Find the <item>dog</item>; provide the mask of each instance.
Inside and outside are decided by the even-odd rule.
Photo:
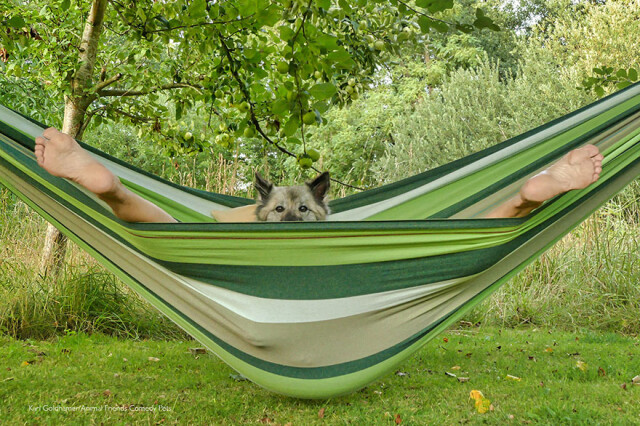
[[[256,172],[255,177],[255,185],[258,195],[255,212],[257,221],[266,222],[295,221],[324,221],[330,212],[327,195],[330,185],[330,177],[328,172],[324,172],[311,181],[299,186],[275,186]]]

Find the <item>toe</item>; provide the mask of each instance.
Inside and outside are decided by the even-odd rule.
[[[590,157],[594,157],[600,154],[599,149],[594,145],[590,144],[588,145],[587,145],[582,148],[586,154],[587,153],[589,156]]]

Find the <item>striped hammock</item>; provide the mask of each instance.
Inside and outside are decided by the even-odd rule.
[[[174,224],[127,223],[117,219],[101,201],[73,183],[52,176],[37,166],[33,152],[34,138],[42,133],[43,126],[0,105],[0,183],[17,195],[151,303],[244,376],[269,390],[301,398],[325,398],[357,390],[390,371],[528,264],[640,174],[640,85],[635,85],[527,133],[447,165],[389,185],[331,202],[332,214],[327,222],[277,223],[215,223],[209,212],[249,204],[251,200],[209,193],[172,184],[92,148],[84,146],[133,191],[163,208],[182,223]],[[572,149],[591,142],[605,154],[601,178],[590,187],[560,195],[523,219],[479,219],[484,213],[516,194],[521,184]]]

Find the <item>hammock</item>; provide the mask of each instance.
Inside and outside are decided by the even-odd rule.
[[[252,200],[209,193],[172,184],[83,144],[89,151],[119,177],[133,191],[159,205],[182,223],[174,224],[135,224],[119,221],[101,201],[69,181],[51,176],[37,166],[33,153],[34,139],[45,127],[0,105],[0,183],[10,190],[238,372],[269,390],[301,398],[325,398],[357,390],[390,371],[528,264],[640,174],[640,85],[635,85],[584,108],[520,136],[447,165],[385,186],[331,202],[332,214],[327,222],[215,224],[209,212],[249,204]],[[517,192],[521,184],[572,149],[588,143],[596,144],[605,155],[602,177],[592,186],[560,195],[523,219],[477,219]]]

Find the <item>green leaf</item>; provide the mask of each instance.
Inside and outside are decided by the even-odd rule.
[[[355,63],[347,51],[343,48],[340,48],[334,52],[332,52],[327,55],[327,59],[331,62],[335,63],[339,68],[343,68],[348,69],[352,68],[355,64]]]
[[[300,124],[299,120],[297,116],[292,116],[287,122],[284,126],[284,128],[283,128],[285,136],[289,137],[294,135],[300,126]]]
[[[70,6],[70,0],[62,0],[60,7],[61,10],[66,12],[69,8]]]
[[[256,13],[258,9],[258,5],[256,0],[240,0],[238,3],[239,8],[243,16],[246,16],[251,15]]]
[[[273,103],[272,106],[271,110],[273,114],[280,116],[284,116],[284,115],[289,109],[289,103],[284,99],[279,99]]]
[[[317,3],[318,7],[319,7],[326,10],[330,9],[331,5],[331,0],[318,0]]]
[[[14,16],[9,19],[7,23],[10,27],[17,28],[21,28],[27,25],[24,19],[20,16]]]
[[[604,96],[604,90],[602,86],[597,85],[597,86],[594,87],[595,92],[598,97],[600,97]]]
[[[193,0],[188,10],[188,13],[191,18],[198,19],[203,18],[207,16],[206,5],[206,0]]]
[[[473,30],[473,26],[468,24],[458,23],[456,23],[456,29],[464,33],[471,33]]]
[[[336,87],[331,83],[321,83],[315,85],[309,89],[309,93],[318,100],[323,100],[331,98],[337,91]]]
[[[624,81],[617,83],[616,86],[619,90],[623,89],[631,85],[632,83],[629,81]]]
[[[278,28],[280,34],[280,38],[284,41],[288,41],[292,39],[295,33],[294,32],[290,27],[286,26],[283,25]]]
[[[632,81],[634,82],[637,81],[638,77],[638,73],[635,68],[630,68],[628,71],[628,78]]]
[[[350,14],[352,13],[352,9],[348,1],[344,0],[338,0],[338,3],[340,7],[346,14]]]
[[[432,27],[437,31],[441,33],[446,33],[449,31],[449,27],[446,23],[439,21],[431,21],[433,22],[429,25]]]
[[[338,41],[337,37],[326,34],[320,34],[315,41],[317,44],[325,48],[329,51],[330,51],[334,50],[338,48],[337,39]]]
[[[427,33],[429,32],[431,24],[433,21],[425,16],[420,16],[418,19],[418,23],[422,32],[426,34]]]
[[[626,79],[627,77],[627,71],[625,69],[621,69],[616,72],[616,76],[620,78]]]
[[[453,0],[416,0],[416,6],[427,9],[432,13],[439,12],[449,9],[453,7]]]

